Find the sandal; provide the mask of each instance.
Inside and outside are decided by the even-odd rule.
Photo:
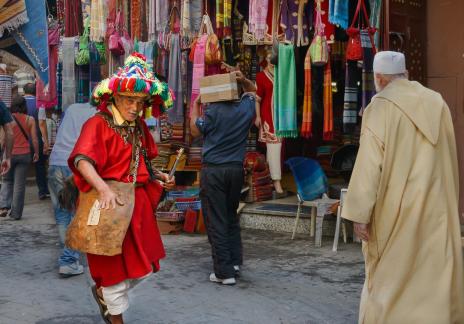
[[[1,208],[0,211],[0,217],[6,217],[8,215],[9,209],[5,208]]]
[[[110,315],[108,311],[107,306],[103,298],[98,295],[96,285],[93,285],[91,289],[92,291],[93,296],[99,307],[100,313],[102,318],[106,324],[111,324]]]

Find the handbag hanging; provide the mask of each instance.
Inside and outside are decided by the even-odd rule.
[[[90,62],[89,40],[90,30],[90,20],[88,17],[85,21],[84,27],[84,31],[83,35],[79,37],[79,50],[75,58],[76,65],[88,65]]]
[[[320,66],[327,64],[329,57],[329,50],[324,30],[325,26],[322,22],[320,3],[319,1],[317,4],[315,28],[315,34],[309,49],[310,51],[311,60],[313,65]]]
[[[220,42],[217,36],[214,32],[210,17],[208,15],[204,15],[202,25],[200,29],[199,35],[207,34],[208,35],[205,46],[205,64],[211,65],[221,63],[223,59],[222,54]]]
[[[366,8],[364,0],[358,0],[358,2],[356,10],[351,26],[347,29],[347,33],[349,37],[348,43],[346,51],[346,60],[357,61],[363,59],[363,52],[362,48],[360,30],[365,26],[366,26],[365,30],[368,32],[370,40],[372,44],[373,54],[375,54],[376,50],[374,42],[373,37],[376,31],[376,28],[370,26],[369,17]],[[356,28],[355,25],[356,21],[358,21],[358,25]],[[365,25],[362,23],[363,17],[365,21]],[[361,15],[361,8],[363,12],[363,15]]]
[[[126,54],[125,48],[129,48],[132,47],[132,43],[129,47],[129,44],[131,41],[124,23],[124,16],[122,11],[118,10],[116,17],[116,19],[113,30],[110,35],[108,41],[108,48],[110,52],[117,56],[120,56]]]

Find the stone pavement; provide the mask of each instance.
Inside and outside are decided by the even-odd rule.
[[[359,244],[340,244],[338,253],[331,252],[331,242],[327,241],[320,249],[315,248],[311,240],[303,235],[291,242],[289,234],[247,230],[243,232],[245,264],[242,269],[242,276],[235,287],[227,287],[208,282],[208,277],[212,267],[209,246],[206,236],[194,235],[164,236],[167,258],[162,261],[160,272],[152,276],[143,284],[137,287],[131,296],[131,306],[125,315],[126,323],[144,324],[149,323],[267,323],[356,323],[359,299],[363,280],[363,263]],[[91,279],[88,274],[66,279],[58,277],[56,261],[58,255],[57,234],[49,202],[37,201],[35,187],[29,187],[23,220],[16,222],[0,219],[0,324],[63,324],[67,323],[78,324],[102,323],[95,303],[90,292]]]

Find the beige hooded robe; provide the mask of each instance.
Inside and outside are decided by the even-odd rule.
[[[453,124],[449,109],[441,96],[416,82],[401,79],[394,81],[374,97],[363,117],[360,149],[352,176],[342,216],[355,222],[369,224],[370,241],[363,243],[363,252],[365,259],[366,277],[361,299],[359,323],[366,324],[380,323],[403,324],[433,324],[464,323],[464,295],[463,262],[458,211],[458,165]]]

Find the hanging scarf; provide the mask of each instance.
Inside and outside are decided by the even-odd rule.
[[[92,91],[95,87],[101,80],[101,70],[99,62],[100,61],[99,54],[99,53],[94,42],[90,42],[89,45],[90,58],[89,71],[90,84],[89,93],[92,93]]]
[[[255,37],[258,41],[264,39],[265,34],[267,29],[267,24],[268,0],[250,0],[249,5],[249,30]]]
[[[90,41],[97,42],[101,42],[105,39],[106,27],[106,17],[105,0],[93,0],[91,3],[90,27]]]
[[[358,109],[358,86],[357,84],[359,80],[359,70],[356,61],[347,61],[346,65],[345,88],[344,100],[343,123],[344,133],[353,133],[357,123]]]
[[[361,115],[370,102],[372,98],[376,93],[374,79],[373,66],[373,62],[375,53],[370,36],[366,30],[361,30],[361,42],[363,50],[363,56],[362,79],[362,104],[360,113]]]
[[[65,0],[57,0],[56,3],[57,13],[57,17],[58,23],[61,28],[64,27],[65,21]]]
[[[62,74],[62,105],[63,111],[67,109],[70,105],[76,102],[76,91],[75,68],[74,58],[75,56],[75,48],[74,48],[76,41],[76,37],[64,37],[62,43],[62,61],[63,59],[62,67],[63,65]]]
[[[328,141],[333,140],[333,112],[332,89],[332,80],[330,60],[329,60],[325,68],[324,74],[323,95],[324,113],[323,136],[323,140]]]
[[[297,137],[298,133],[297,126],[297,118],[296,114],[297,110],[296,85],[296,75],[295,58],[293,45],[281,44],[279,46],[279,64],[275,70],[274,93],[274,123],[276,135],[283,138]]]
[[[156,8],[155,0],[149,0],[148,17],[148,34],[149,40],[155,40],[156,36],[156,24],[155,20],[156,14],[155,8]]]
[[[192,91],[190,104],[190,116],[193,109],[193,104],[195,100],[199,95],[200,91],[199,81],[205,74],[205,51],[206,41],[209,35],[205,34],[198,39],[196,44],[195,51],[193,68],[192,85]]]
[[[36,89],[37,107],[51,108],[57,105],[58,103],[56,84],[56,69],[58,62],[58,46],[51,46],[49,50],[49,57],[50,75],[49,82],[46,87],[42,81],[43,80],[38,79],[36,83]]]
[[[228,37],[232,36],[232,0],[224,0],[224,37]]]
[[[26,5],[28,9],[29,22],[19,28],[11,33],[17,43],[32,63],[32,64],[37,71],[40,78],[46,86],[49,82],[49,37],[45,1],[36,2],[35,0],[27,0]]]
[[[139,0],[131,0],[130,3],[131,7],[130,8],[131,17],[130,21],[131,33],[131,37],[134,41],[136,39],[140,40],[141,38],[141,1]]]
[[[304,97],[303,110],[301,131],[300,136],[307,139],[312,137],[312,91],[311,76],[312,78],[311,71],[311,61],[310,52],[308,48],[304,63],[304,77],[305,81],[304,86]]]
[[[224,22],[224,0],[216,0],[216,34],[220,40],[223,36]]]
[[[382,4],[382,0],[369,0],[370,2],[370,25],[378,30],[380,29],[380,20],[381,22],[380,16]],[[380,45],[380,33],[377,32],[375,35],[375,44],[378,49]]]
[[[56,75],[57,81],[57,105],[58,109],[62,110],[62,92],[63,94],[62,85],[62,75],[63,65],[61,60],[59,58],[59,62],[58,62]]]
[[[168,87],[173,91],[175,96],[174,107],[168,113],[170,123],[184,123],[183,108],[182,78],[181,71],[181,59],[180,38],[179,34],[176,33],[171,35],[171,44],[169,60]]]
[[[169,1],[163,0],[156,0],[155,6],[155,10],[156,16],[155,25],[156,31],[160,32],[165,30],[169,17],[168,7],[169,5]]]
[[[83,26],[82,9],[81,0],[67,0],[65,3],[65,33],[64,31],[65,37],[77,36],[81,34],[83,30]]]
[[[329,22],[330,22],[335,25],[340,25],[340,27],[346,30],[348,28],[349,20],[349,0],[330,0],[329,5]],[[380,3],[381,0],[379,0]]]

